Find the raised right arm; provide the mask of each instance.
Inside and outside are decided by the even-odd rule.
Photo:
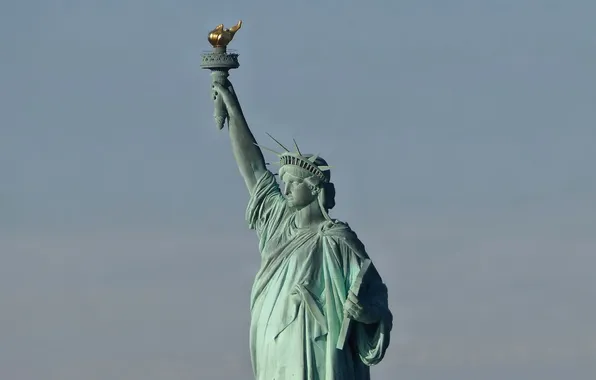
[[[218,83],[214,83],[215,96],[221,96],[228,112],[229,118],[229,131],[233,153],[241,174],[251,195],[254,193],[256,183],[267,170],[261,149],[256,145],[256,141],[247,123],[242,111],[240,104],[232,86],[229,80],[226,84],[227,88]]]

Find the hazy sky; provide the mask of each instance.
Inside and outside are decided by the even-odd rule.
[[[373,369],[373,379],[466,379],[579,380],[596,378],[596,147],[596,1],[512,0],[295,1],[17,0],[0,2],[0,379],[5,380],[67,380],[250,379],[248,347],[249,293],[259,262],[256,239],[243,220],[248,195],[233,160],[227,134],[214,128],[209,73],[200,69],[200,53],[209,48],[206,33],[220,22],[229,26],[242,17],[244,25],[232,45],[240,54],[241,67],[230,75],[258,141],[270,146],[265,131],[286,142],[295,137],[304,151],[322,154],[332,166],[338,201],[333,216],[348,221],[360,236],[388,284],[395,321],[392,344],[384,362]]]

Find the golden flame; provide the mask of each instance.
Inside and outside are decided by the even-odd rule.
[[[224,29],[224,25],[222,24],[219,25],[209,33],[208,38],[209,43],[214,47],[224,47],[228,45],[232,40],[236,32],[241,28],[242,24],[242,20],[239,20],[237,24],[233,26],[228,29]]]

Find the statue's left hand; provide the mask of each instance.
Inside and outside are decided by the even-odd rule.
[[[361,302],[355,294],[351,290],[348,292],[348,296],[344,304],[344,312],[347,317],[353,320],[366,324],[371,324],[379,322],[381,320],[381,316],[379,311],[377,307],[369,303],[365,302]]]

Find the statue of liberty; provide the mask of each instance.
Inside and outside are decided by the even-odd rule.
[[[363,265],[369,258],[362,243],[347,224],[330,218],[328,212],[334,205],[335,187],[330,181],[330,169],[323,158],[313,155],[302,154],[296,143],[292,152],[281,145],[279,177],[283,183],[283,191],[272,173],[267,168],[263,154],[248,126],[231,83],[227,81],[225,85],[214,83],[215,96],[220,97],[226,109],[232,150],[250,196],[246,213],[247,225],[258,233],[261,267],[256,276],[251,295],[250,351],[254,374],[257,380],[359,380],[370,379],[369,366],[379,363],[383,358],[389,343],[393,317],[388,307],[387,289],[374,267],[363,279],[359,292],[354,292],[354,285]],[[338,349],[337,345],[344,316],[354,321],[344,346]]]
[[[331,218],[328,211],[335,206],[335,189],[331,179],[330,167],[324,159],[316,155],[303,154],[295,142],[292,151],[275,140],[283,151],[279,153],[279,177],[283,183],[282,191],[273,173],[268,170],[262,151],[250,130],[233,87],[224,72],[214,70],[213,93],[216,106],[216,121],[221,129],[227,118],[233,154],[250,195],[246,213],[247,224],[258,235],[261,264],[253,285],[251,296],[250,352],[254,375],[257,380],[370,380],[370,367],[382,361],[389,344],[393,318],[388,306],[387,288],[372,264],[364,246],[347,224]],[[216,44],[228,33],[226,44],[240,27],[240,23],[233,29],[224,30],[222,24],[209,35],[214,47],[225,50],[225,44]],[[220,54],[217,59],[228,59]]]

